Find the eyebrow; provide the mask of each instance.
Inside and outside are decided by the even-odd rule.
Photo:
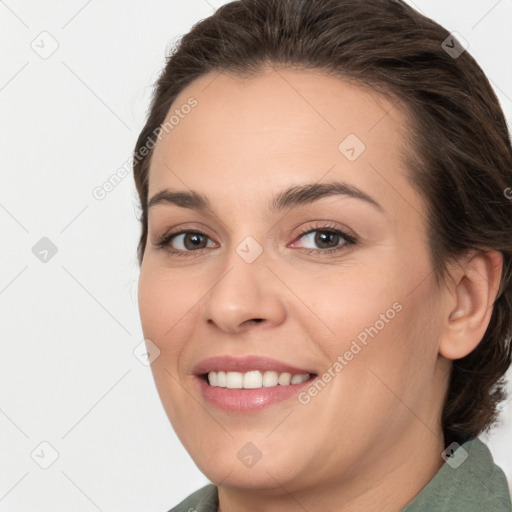
[[[302,205],[309,204],[322,198],[336,195],[340,195],[361,200],[371,205],[383,214],[385,209],[373,198],[355,186],[342,182],[330,182],[321,184],[317,183],[293,186],[277,194],[271,201],[269,207],[271,211],[276,213],[285,210]],[[193,191],[172,191],[168,189],[164,189],[152,196],[148,203],[148,209],[161,204],[171,204],[184,208],[202,210],[211,210],[210,202],[206,195]]]

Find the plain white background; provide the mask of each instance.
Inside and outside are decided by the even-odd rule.
[[[138,315],[136,247],[139,233],[137,198],[131,174],[100,201],[92,193],[129,160],[149,103],[151,87],[163,65],[166,50],[194,24],[226,1],[199,0],[150,2],[111,0],[34,1],[0,0],[0,156],[0,224],[3,244],[0,259],[0,512],[120,511],[131,512],[143,510],[164,512],[208,481],[191,461],[174,434],[161,405],[149,370],[134,354],[143,338]],[[512,0],[415,0],[414,6],[466,40],[472,53],[492,81],[510,124],[512,117],[512,74],[510,55],[512,48]],[[512,402],[507,403],[503,415],[503,425],[486,441],[512,484]]]

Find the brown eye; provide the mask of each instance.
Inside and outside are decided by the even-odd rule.
[[[322,230],[313,230],[300,236],[302,248],[311,249],[331,249],[347,243],[347,239],[340,231]]]
[[[208,246],[208,242],[209,238],[205,235],[197,232],[184,232],[172,236],[168,243],[174,250],[192,251],[205,248]]]
[[[173,232],[168,232],[162,235],[154,244],[157,248],[165,250],[168,256],[175,257],[183,257],[201,255],[205,249],[216,248],[220,246],[204,232],[191,228]]]
[[[301,249],[304,254],[315,255],[321,256],[343,251],[349,248],[349,246],[354,246],[358,244],[358,239],[354,236],[347,233],[341,228],[331,223],[322,225],[320,222],[315,225],[304,229],[299,233],[291,246]]]
[[[341,236],[337,233],[325,231],[317,231],[314,240],[315,244],[320,248],[330,248],[338,246]]]

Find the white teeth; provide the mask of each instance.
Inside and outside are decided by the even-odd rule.
[[[275,371],[265,371],[263,374],[259,371],[251,371],[243,373],[239,372],[228,372],[221,371],[217,372],[208,372],[208,381],[211,386],[218,387],[225,387],[231,389],[256,389],[264,387],[273,387],[278,385],[285,386],[299,384],[307,380],[312,376],[308,373],[300,374],[292,374],[288,372],[279,373]]]
[[[291,379],[291,373],[284,372],[279,375],[278,381],[279,385],[290,385]]]
[[[210,372],[213,373],[217,373],[217,384],[215,384],[219,387],[226,387],[226,372],[220,371],[218,372]]]
[[[214,386],[218,386],[218,376],[217,372],[210,372],[208,375],[208,380],[210,385]]]
[[[226,387],[232,389],[239,389],[243,388],[243,374],[238,372],[227,372],[226,375]]]
[[[275,371],[266,371],[263,375],[263,381],[262,383],[263,387],[268,387],[277,386],[278,384],[278,380],[279,374]]]
[[[261,388],[263,379],[261,372],[257,371],[251,371],[243,374],[243,389],[252,389]]]
[[[296,374],[298,375],[293,375],[291,378],[291,382],[290,382],[292,385],[297,384],[304,382],[309,379],[309,374]]]

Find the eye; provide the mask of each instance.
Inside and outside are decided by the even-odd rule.
[[[298,247],[304,249],[306,253],[327,253],[341,250],[350,245],[354,245],[358,242],[355,237],[349,235],[344,231],[338,227],[329,225],[329,226],[324,225],[312,229],[308,229],[301,233],[297,239],[301,242],[298,246],[296,241],[291,247]]]
[[[177,255],[189,255],[186,253],[197,252],[206,248],[216,247],[216,245],[205,233],[195,230],[193,231],[183,231],[164,235],[159,239],[155,245],[159,248],[165,248],[169,253]]]

